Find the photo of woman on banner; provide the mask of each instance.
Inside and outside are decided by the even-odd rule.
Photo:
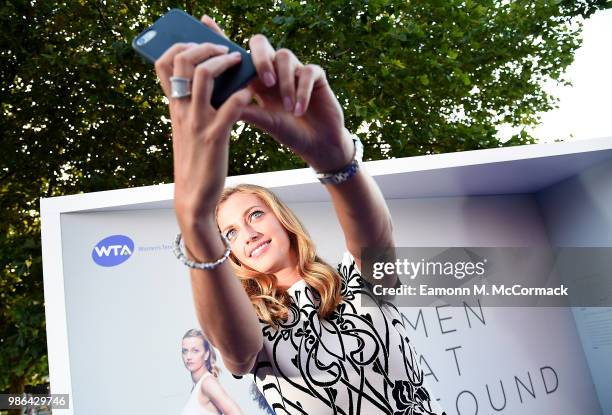
[[[320,66],[302,63],[289,49],[275,50],[263,34],[250,38],[250,51],[258,76],[215,110],[210,102],[215,77],[241,61],[241,57],[213,44],[174,44],[156,63],[156,70],[170,107],[174,166],[174,207],[181,232],[175,242],[175,254],[190,270],[196,314],[209,342],[219,350],[225,365],[234,375],[250,375],[276,414],[445,414],[425,385],[423,372],[398,309],[383,301],[375,307],[362,307],[362,299],[374,297],[361,274],[361,247],[394,247],[391,214],[377,184],[361,165],[361,142],[345,128],[342,109]],[[269,189],[248,183],[224,189],[228,166],[230,132],[239,120],[261,129],[302,158],[313,169],[329,194],[343,232],[346,250],[336,269],[318,257],[313,240],[292,211]],[[190,92],[174,90],[172,79],[189,80]],[[207,15],[201,22],[222,35],[222,29]]]
[[[238,406],[226,392],[217,379],[220,373],[220,369],[217,365],[216,352],[199,329],[189,329],[182,338],[182,359],[185,366],[190,373],[194,384],[189,399],[180,414],[185,415],[224,414],[242,415],[243,413]]]

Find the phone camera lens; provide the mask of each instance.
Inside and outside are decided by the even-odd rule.
[[[145,33],[139,38],[136,41],[136,45],[139,46],[143,46],[156,36],[157,32],[154,30],[152,30]]]

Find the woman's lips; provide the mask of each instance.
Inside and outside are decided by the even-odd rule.
[[[270,240],[266,242],[256,248],[252,251],[250,256],[253,258],[256,258],[264,254],[270,246],[271,240]]]

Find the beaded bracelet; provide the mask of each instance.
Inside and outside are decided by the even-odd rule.
[[[226,236],[222,234],[220,234],[226,246],[226,250],[222,257],[214,262],[196,262],[191,260],[182,252],[181,247],[181,233],[178,234],[174,242],[173,249],[175,255],[182,263],[191,268],[205,270],[209,270],[215,268],[227,260],[231,252],[230,243]]]
[[[331,173],[320,173],[315,171],[316,176],[321,183],[325,185],[330,184],[336,185],[345,182],[354,176],[359,168],[363,157],[363,146],[358,136],[356,135],[352,135],[352,140],[354,144],[355,148],[354,156],[350,163],[338,171]]]

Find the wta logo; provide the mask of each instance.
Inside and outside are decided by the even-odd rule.
[[[108,267],[116,266],[128,260],[134,251],[134,242],[129,237],[122,235],[113,235],[105,238],[98,242],[92,251],[92,258],[95,263],[101,266]]]

